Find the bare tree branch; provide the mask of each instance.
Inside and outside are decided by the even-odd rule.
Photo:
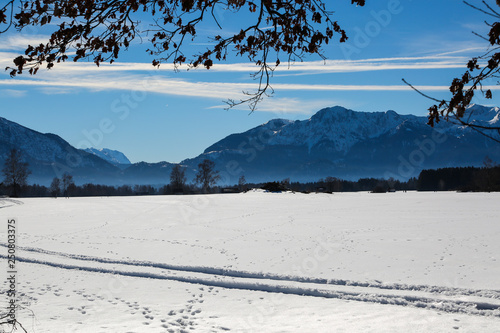
[[[489,24],[485,22],[490,28],[487,38],[478,34],[473,32],[477,36],[489,42],[488,50],[481,56],[475,57],[468,61],[466,72],[460,77],[454,78],[450,86],[450,91],[452,95],[449,100],[439,100],[423,93],[403,79],[404,83],[423,96],[437,103],[429,108],[428,125],[433,126],[443,118],[449,121],[451,118],[458,125],[464,126],[473,130],[497,142],[500,142],[500,126],[482,124],[477,122],[472,112],[468,112],[466,120],[464,117],[468,107],[471,103],[478,90],[486,99],[491,99],[493,94],[490,89],[486,89],[483,84],[486,80],[499,77],[500,67],[500,22]],[[482,2],[484,9],[472,4],[467,1],[462,1],[467,5],[473,9],[500,20],[500,13],[493,8],[490,4],[483,0]],[[500,2],[498,0],[496,5],[500,6]],[[498,138],[495,133],[499,134]]]
[[[334,12],[326,10],[326,2],[321,0],[298,1],[264,0],[256,1],[244,0],[96,0],[11,0],[12,15],[8,29],[13,24],[19,31],[29,26],[45,26],[56,18],[60,21],[46,43],[35,46],[28,45],[25,54],[13,60],[15,67],[8,67],[11,76],[19,75],[26,71],[33,75],[44,65],[49,69],[58,63],[69,60],[78,61],[84,59],[92,60],[98,67],[101,62],[114,62],[135,38],[148,37],[151,47],[146,51],[156,58],[151,61],[154,66],[159,66],[163,63],[173,63],[175,68],[186,62],[190,68],[202,67],[211,69],[215,61],[225,61],[230,53],[243,57],[256,64],[259,69],[252,75],[257,81],[256,92],[244,92],[247,97],[239,101],[229,100],[227,104],[231,107],[246,103],[253,112],[261,99],[274,93],[269,83],[273,72],[280,63],[280,54],[285,54],[289,61],[302,60],[305,55],[312,54],[324,58],[320,47],[328,44],[337,34],[341,43],[347,40],[347,34],[332,17]],[[223,26],[214,13],[217,8],[230,15],[245,11],[253,21],[235,34],[223,37],[219,34],[211,37],[215,44],[201,52],[190,55],[184,55],[184,44],[189,39],[199,38],[198,30],[201,22],[210,21],[222,30]],[[151,16],[154,25],[142,31],[138,28],[140,24],[139,14]],[[363,6],[366,0],[351,0],[352,4]]]

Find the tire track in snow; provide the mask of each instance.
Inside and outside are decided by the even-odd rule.
[[[297,281],[290,279],[274,280],[261,277],[257,278],[226,276],[215,274],[186,271],[181,271],[192,275],[182,276],[175,275],[180,271],[172,271],[164,268],[153,267],[161,273],[126,270],[132,267],[144,267],[144,265],[138,265],[119,263],[121,269],[77,265],[23,257],[18,256],[17,260],[21,262],[43,265],[61,269],[74,270],[131,277],[166,280],[230,289],[275,293],[308,297],[318,297],[351,301],[356,301],[400,306],[404,306],[455,313],[462,313],[480,316],[500,317],[500,302],[462,300],[454,298],[445,297],[441,294],[431,295],[425,295],[420,291],[413,291],[411,295],[400,294],[394,294],[390,291],[379,288],[375,291],[365,287],[351,287],[351,290],[338,290],[339,285]],[[104,264],[99,261],[86,261],[90,264]],[[0,258],[7,258],[3,254]]]
[[[476,289],[447,287],[442,286],[400,284],[386,284],[378,281],[370,282],[364,282],[340,279],[317,278],[283,275],[268,273],[243,271],[213,267],[203,266],[192,266],[176,265],[146,261],[122,260],[83,255],[79,255],[47,250],[33,247],[18,247],[19,250],[41,254],[55,256],[84,261],[95,262],[105,264],[114,264],[137,267],[147,267],[187,273],[195,273],[208,274],[214,276],[255,279],[259,280],[261,279],[279,281],[284,281],[302,283],[308,283],[351,287],[374,288],[384,290],[411,291],[433,293],[449,296],[475,296],[500,300],[500,291],[496,290]],[[0,246],[7,247],[6,243],[0,243]]]

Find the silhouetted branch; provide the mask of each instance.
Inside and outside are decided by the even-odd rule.
[[[11,21],[6,31],[13,24],[19,31],[28,26],[46,26],[55,18],[63,23],[50,26],[55,28],[47,43],[34,46],[28,45],[25,54],[14,59],[14,67],[7,67],[12,77],[27,71],[33,76],[45,63],[48,69],[69,59],[75,61],[90,59],[98,66],[103,62],[113,63],[123,50],[127,50],[132,41],[145,35],[149,37],[152,45],[146,52],[157,58],[151,62],[154,67],[170,61],[176,70],[179,65],[186,63],[190,68],[203,67],[210,70],[215,61],[225,61],[229,53],[247,58],[258,66],[259,70],[252,75],[258,80],[257,91],[244,93],[249,97],[238,101],[228,100],[229,107],[247,103],[252,112],[262,98],[273,93],[270,83],[273,71],[280,63],[280,55],[284,54],[288,61],[302,60],[305,55],[317,55],[324,59],[321,48],[338,35],[340,44],[348,39],[346,33],[332,17],[333,12],[326,9],[326,2],[321,0],[301,1],[194,0],[190,1],[178,0],[158,1],[154,0],[72,1],[37,0],[21,1],[22,7],[15,11],[14,0],[8,2],[12,6]],[[216,42],[202,52],[189,55],[184,55],[185,42],[198,36],[199,23],[209,20],[222,30],[223,26],[214,13],[215,7],[224,9],[229,15],[248,10],[253,21],[239,28],[237,33],[227,36],[216,34],[209,39]],[[140,20],[133,18],[134,14],[143,16],[149,14],[154,24],[145,30],[139,30]],[[363,6],[366,0],[351,0],[352,4]]]

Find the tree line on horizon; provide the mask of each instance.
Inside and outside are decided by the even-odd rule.
[[[0,6],[0,35],[14,29],[19,32],[34,27],[45,27],[50,33],[45,41],[36,45],[27,45],[24,54],[15,57],[7,68],[12,78],[23,74],[35,75],[40,68],[51,68],[65,61],[93,61],[97,66],[106,62],[113,63],[127,50],[134,40],[143,40],[149,44],[147,55],[153,56],[152,65],[156,67],[170,62],[175,67],[185,64],[192,68],[201,67],[209,69],[216,63],[224,62],[230,54],[246,58],[258,69],[251,75],[257,79],[255,91],[245,91],[245,97],[239,100],[226,99],[228,108],[247,103],[252,112],[264,98],[272,94],[271,79],[275,70],[282,62],[290,64],[314,55],[324,59],[324,47],[332,42],[345,43],[349,37],[339,22],[334,4],[323,1],[259,1],[231,0],[227,1],[173,0],[168,2],[148,0],[104,1],[89,0],[83,5],[80,1],[18,0],[6,0]],[[498,77],[500,70],[500,13],[496,7],[500,7],[500,0],[495,3],[485,1],[475,4],[463,1],[472,10],[482,13],[495,22],[485,22],[488,33],[478,34],[485,42],[485,51],[467,62],[464,74],[452,79],[450,86],[451,97],[447,99],[437,99],[422,92],[408,82],[403,81],[434,104],[428,110],[428,123],[431,127],[443,120],[466,126],[498,143],[499,125],[478,123],[473,114],[464,115],[474,97],[479,95],[491,100],[493,92],[485,83]],[[221,10],[235,18],[244,13],[251,21],[243,20],[234,35],[224,36],[217,33],[201,34],[199,29],[203,22],[222,28],[223,22],[213,15],[215,10]],[[433,178],[440,177],[425,173],[420,183],[424,189],[457,188],[487,190],[496,186],[482,186],[479,180],[468,183],[448,181],[443,185],[433,185]],[[15,196],[25,190],[29,170],[25,167],[26,175],[21,172],[7,176],[4,168],[4,181],[0,187]],[[214,177],[207,180],[207,174],[195,177],[199,192],[206,193],[214,191],[219,174],[209,174]],[[54,179],[51,188],[55,194],[78,192],[71,182],[64,187],[64,174],[61,180]],[[198,43],[202,48],[189,49],[183,41],[194,40],[202,36],[207,37],[214,43]],[[483,171],[462,171],[459,177],[488,178]],[[360,179],[356,184],[342,183],[343,190],[367,188]],[[156,27],[144,30],[139,29],[143,19],[156,21]],[[383,191],[395,184],[385,184],[379,179],[376,191]],[[182,188],[174,184],[166,192],[179,193]],[[39,194],[44,191],[43,186],[33,185],[32,190]],[[351,0],[351,4],[362,7],[366,0]],[[309,191],[313,186],[296,186]],[[101,190],[80,189],[82,193]],[[133,192],[148,192],[134,187]],[[187,15],[194,20],[180,20]],[[54,19],[64,24],[50,24]],[[447,174],[452,170],[438,171]],[[376,181],[368,181],[369,187]],[[130,192],[128,187],[121,192]]]
[[[417,181],[417,189],[420,191],[442,191],[481,192],[495,192],[500,191],[500,166],[478,168],[474,167],[443,168],[432,170],[423,170],[420,174]]]
[[[220,178],[219,171],[215,169],[215,164],[213,161],[206,159],[199,163],[196,177],[193,184],[187,184],[184,168],[179,165],[175,165],[170,175],[170,183],[160,188],[156,188],[151,185],[132,185],[112,186],[88,183],[78,186],[74,183],[73,176],[66,171],[61,178],[54,177],[49,187],[37,184],[29,185],[27,179],[31,173],[28,163],[24,162],[20,151],[16,149],[11,149],[5,162],[2,170],[3,180],[0,184],[0,195],[6,195],[14,197],[24,196],[31,197],[44,197],[51,196],[55,198],[62,196],[66,197],[73,196],[103,196],[136,195],[174,194],[183,193],[190,194],[203,193],[215,193],[219,190],[213,187]]]
[[[235,193],[247,191],[254,188],[260,188],[271,192],[292,191],[305,193],[318,192],[330,193],[343,192],[370,191],[376,193],[413,190],[424,191],[500,191],[500,167],[487,157],[484,162],[483,167],[457,167],[422,170],[418,177],[403,181],[392,179],[362,178],[356,181],[350,181],[328,176],[315,182],[291,182],[289,178],[279,181],[260,183],[247,183],[244,176],[240,177],[238,184],[231,186],[217,186],[220,176],[213,161],[206,159],[199,163],[197,173],[193,183],[188,185],[184,167],[175,164],[170,175],[170,183],[161,187],[155,187],[151,185],[133,185],[112,186],[88,183],[79,186],[74,183],[72,175],[64,173],[61,178],[55,177],[49,187],[36,184],[28,185],[27,180],[30,172],[28,164],[22,161],[22,156],[18,150],[12,148],[2,170],[3,181],[0,185],[0,195],[32,197],[108,196],[155,195],[190,194],[227,193]]]

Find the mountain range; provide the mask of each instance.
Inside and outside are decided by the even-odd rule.
[[[100,149],[94,148],[88,148],[83,150],[87,152],[95,155],[103,159],[116,166],[123,166],[123,168],[125,168],[131,164],[130,160],[121,152],[118,151],[105,148]]]
[[[188,180],[193,179],[198,165],[204,159],[213,160],[221,176],[220,184],[235,184],[243,174],[248,182],[278,181],[289,177],[292,181],[314,181],[329,176],[352,180],[365,177],[408,179],[418,175],[422,169],[459,166],[481,166],[486,156],[496,162],[500,161],[500,144],[478,133],[470,128],[443,121],[432,127],[428,126],[426,117],[399,114],[394,111],[378,112],[358,112],[338,106],[320,110],[309,119],[293,121],[282,119],[275,119],[242,133],[233,134],[211,145],[199,156],[184,160],[180,164],[185,167]],[[63,172],[71,173],[78,184],[88,182],[113,185],[128,184],[149,184],[158,185],[168,183],[171,170],[174,164],[166,162],[152,163],[141,162],[132,164],[123,153],[108,149],[78,150],[55,134],[42,134],[0,117],[0,161],[2,165],[10,148],[20,149],[32,172],[29,182],[48,185],[54,176],[61,176]],[[471,105],[466,111],[476,123],[491,126],[499,123],[500,108]]]

